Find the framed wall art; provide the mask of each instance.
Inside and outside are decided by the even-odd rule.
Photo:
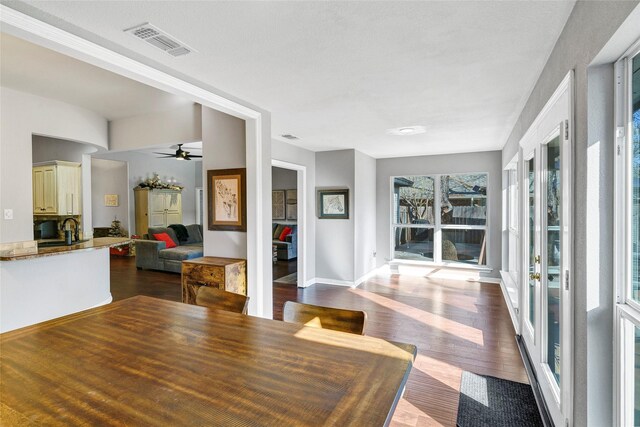
[[[207,170],[207,177],[208,205],[208,230],[239,231],[246,232],[246,168],[235,169]]]
[[[286,215],[285,206],[285,190],[273,190],[272,193],[272,219],[285,219],[285,213]]]
[[[319,189],[317,192],[317,198],[318,218],[323,219],[349,219],[349,189]]]
[[[105,194],[104,197],[104,206],[111,207],[118,207],[119,205],[119,199],[118,194]]]

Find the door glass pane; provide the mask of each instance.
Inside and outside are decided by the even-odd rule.
[[[420,260],[425,261],[433,261],[433,242],[434,232],[433,228],[394,227],[394,259]]]
[[[452,261],[475,265],[486,265],[486,234],[484,229],[442,229],[442,261],[448,262]]]
[[[632,189],[632,226],[632,239],[631,243],[632,251],[632,262],[631,266],[632,270],[632,288],[631,297],[636,301],[640,302],[640,54],[633,59],[632,65],[633,69],[632,96],[632,157],[631,161]]]
[[[557,383],[560,384],[560,295],[561,277],[560,214],[561,196],[560,173],[561,162],[560,153],[560,140],[559,136],[548,143],[546,150],[547,154],[546,175],[546,256],[545,254],[547,297],[547,362]]]
[[[434,202],[434,178],[427,176],[404,176],[394,178],[394,222],[397,224],[434,224],[434,214],[433,210]]]
[[[442,175],[441,180],[441,224],[447,224],[480,225],[486,225],[486,200],[487,174],[457,174],[455,175]]]
[[[528,297],[529,303],[529,321],[533,327],[535,324],[535,286],[536,280],[530,276],[536,272],[535,267],[535,183],[535,164],[534,157],[527,162],[528,172],[528,234],[529,248],[528,252],[529,256],[529,267],[528,265],[529,277],[528,281],[529,293]]]

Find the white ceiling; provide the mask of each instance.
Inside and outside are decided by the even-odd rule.
[[[574,5],[571,1],[372,2],[159,2],[137,1],[118,2],[34,1],[27,4],[47,20],[76,28],[141,55],[272,112],[272,129],[274,137],[287,133],[300,137],[294,144],[314,150],[354,148],[375,157],[382,157],[463,152],[501,149],[557,39]],[[199,52],[175,58],[121,31],[145,22],[150,22]],[[412,125],[426,125],[427,133],[411,136],[394,136],[386,134],[387,129]]]

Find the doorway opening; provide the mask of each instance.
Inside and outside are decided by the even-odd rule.
[[[304,274],[305,210],[305,166],[274,160],[272,160],[272,226],[271,230],[273,274],[274,286],[304,287],[305,278]]]

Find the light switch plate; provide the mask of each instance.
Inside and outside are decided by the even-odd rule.
[[[4,219],[7,220],[12,220],[13,218],[13,209],[4,209]]]

